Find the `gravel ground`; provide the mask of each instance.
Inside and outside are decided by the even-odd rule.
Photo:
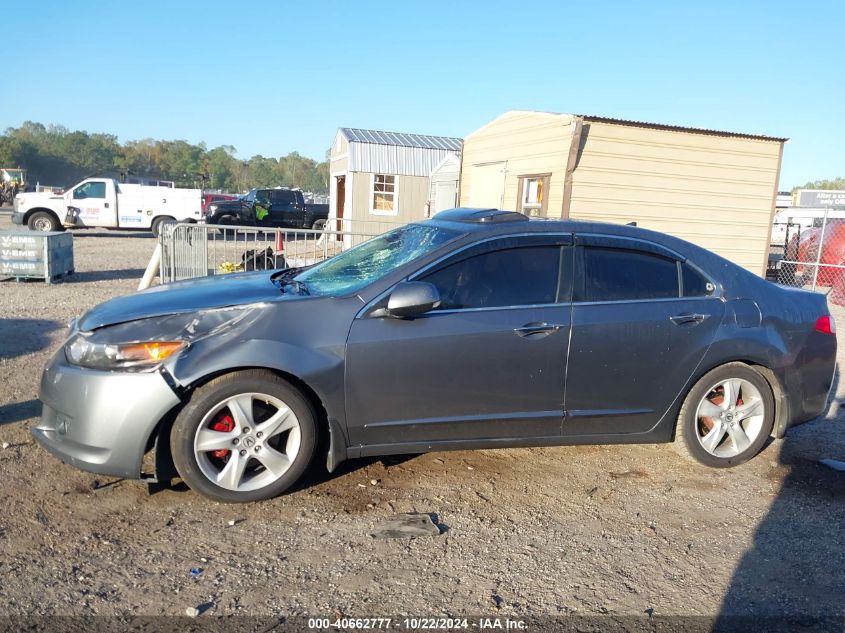
[[[53,614],[181,615],[191,606],[212,602],[209,614],[288,614],[374,616],[388,614],[475,614],[497,616],[556,614],[672,615],[765,614],[843,615],[845,476],[817,464],[823,456],[845,460],[845,419],[839,410],[845,389],[840,383],[826,415],[773,442],[753,462],[727,471],[708,470],[682,460],[667,446],[576,447],[443,453],[403,458],[351,461],[332,476],[315,467],[296,492],[251,507],[214,504],[181,487],[150,493],[144,484],[92,476],[60,463],[35,445],[28,434],[40,411],[36,390],[42,366],[63,341],[67,321],[98,302],[134,290],[155,244],[149,234],[88,231],[74,234],[76,274],[63,284],[0,282],[0,443],[0,478],[4,482],[6,511],[0,517],[0,615]],[[377,523],[399,512],[435,513],[442,534],[414,539],[380,540],[369,536]],[[9,216],[0,216],[0,230],[10,228]]]

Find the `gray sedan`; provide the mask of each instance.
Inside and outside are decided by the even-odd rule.
[[[734,466],[758,454],[769,436],[782,437],[789,427],[821,414],[832,383],[836,350],[834,323],[823,295],[775,286],[708,251],[678,239],[634,227],[581,222],[531,220],[515,212],[455,208],[428,221],[404,226],[312,267],[231,275],[176,283],[108,301],[85,313],[44,371],[41,384],[42,418],[32,431],[39,443],[64,461],[93,472],[131,478],[181,478],[195,491],[224,502],[254,501],[278,495],[295,483],[322,446],[329,471],[348,458],[442,450],[600,443],[672,442],[682,454],[712,468]],[[155,472],[141,472],[146,452],[154,451]]]

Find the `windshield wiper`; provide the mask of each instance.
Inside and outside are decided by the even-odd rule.
[[[278,282],[286,280],[299,273],[302,269],[302,267],[291,267],[272,274],[270,279],[275,282]]]
[[[300,272],[301,272],[302,268],[289,268],[276,273],[271,276],[271,280],[282,289],[288,286],[292,286],[297,294],[305,295],[309,295],[310,291],[305,283],[291,278]]]
[[[305,295],[309,295],[310,293],[306,284],[303,282],[296,280],[289,280],[282,284],[285,286],[292,286],[298,294]]]

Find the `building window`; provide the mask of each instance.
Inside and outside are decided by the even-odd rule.
[[[393,175],[377,174],[373,174],[372,181],[371,208],[371,214],[378,215],[398,215],[398,187],[397,176]]]
[[[547,215],[549,182],[550,178],[550,174],[544,174],[540,175],[528,175],[519,177],[519,196],[517,210],[527,215],[532,216],[544,217]]]

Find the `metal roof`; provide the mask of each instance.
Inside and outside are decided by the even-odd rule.
[[[415,148],[460,151],[462,146],[462,139],[458,138],[382,131],[353,128],[340,128],[341,133],[351,142]]]
[[[700,128],[687,127],[672,125],[620,119],[583,114],[575,116],[580,116],[586,122],[597,122],[663,130],[703,134],[717,136],[742,138],[781,142],[787,142],[789,139],[785,137],[776,137],[761,135],[741,133]]]

